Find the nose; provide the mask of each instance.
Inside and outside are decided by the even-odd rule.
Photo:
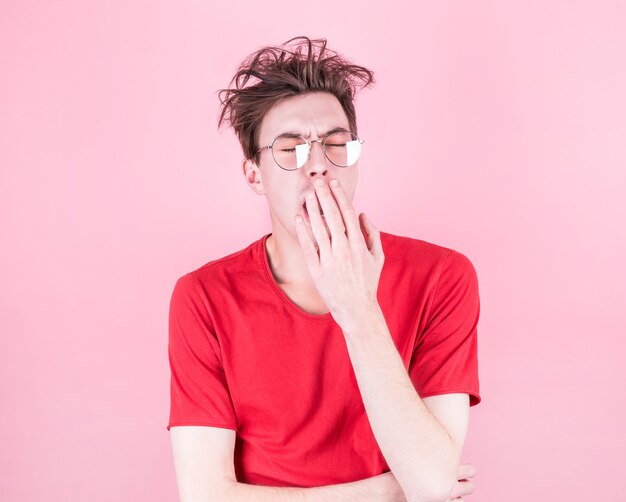
[[[312,144],[310,149],[308,162],[303,166],[310,178],[320,174],[325,175],[328,169],[329,162],[324,153],[320,142],[319,141]]]

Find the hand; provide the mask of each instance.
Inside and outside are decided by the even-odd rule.
[[[471,494],[474,490],[474,483],[468,479],[476,475],[476,468],[471,464],[460,464],[457,476],[458,479],[449,498],[444,502],[451,502],[463,500],[463,496]]]
[[[357,219],[355,210],[340,183],[335,186],[326,184],[324,180],[322,186],[315,185],[315,192],[311,190],[307,193],[306,205],[311,223],[310,227],[315,239],[315,243],[305,227],[307,224],[301,215],[296,215],[296,231],[307,265],[309,273],[319,293],[337,322],[342,328],[362,322],[363,317],[378,305],[377,298],[377,290],[384,259],[379,231],[362,212]],[[320,203],[324,214],[323,219],[320,210]]]

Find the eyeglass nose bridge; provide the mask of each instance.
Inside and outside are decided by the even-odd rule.
[[[313,143],[319,143],[322,150],[322,154],[323,154],[325,159],[329,161],[331,161],[330,160],[326,154],[326,146],[324,143],[325,138],[319,138],[315,139],[312,141],[305,138],[304,138],[307,143],[308,143],[309,147],[306,158],[306,161],[302,167],[304,167],[311,159],[311,152],[313,149]]]
[[[312,146],[315,143],[320,143],[320,146],[325,159],[332,163],[332,162],[328,156],[326,151],[325,142],[326,138],[319,138],[315,140],[309,140],[303,137],[306,142],[308,146],[307,156],[305,161],[301,167],[302,169],[309,161],[311,156]]]

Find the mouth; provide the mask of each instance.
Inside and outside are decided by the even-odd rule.
[[[310,220],[308,212],[306,205],[306,201],[305,200],[302,204],[302,211],[305,216],[306,220],[310,222]],[[322,209],[320,206],[320,213],[322,218],[324,218],[324,214]]]

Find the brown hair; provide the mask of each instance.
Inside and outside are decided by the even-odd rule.
[[[374,82],[373,72],[362,66],[353,65],[340,54],[327,48],[325,39],[310,39],[304,35],[291,39],[279,46],[267,46],[249,55],[240,65],[230,83],[233,87],[219,90],[221,106],[218,123],[218,130],[224,121],[228,121],[238,138],[246,158],[259,162],[258,147],[258,138],[261,122],[270,108],[278,102],[286,98],[310,92],[322,91],[330,93],[338,99],[347,117],[351,131],[357,134],[356,114],[353,102],[356,91],[361,87],[365,87]],[[252,76],[258,81],[246,86]],[[295,42],[291,51],[288,47],[291,42]]]

